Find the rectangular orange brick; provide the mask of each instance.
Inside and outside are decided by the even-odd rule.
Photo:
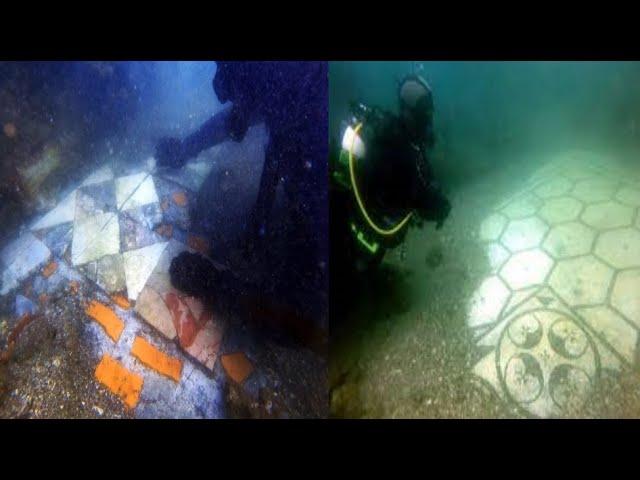
[[[141,376],[130,371],[109,355],[105,354],[96,368],[95,373],[95,378],[104,385],[112,392],[120,397],[129,408],[133,408],[137,405],[142,388],[143,380]]]
[[[111,308],[97,301],[93,300],[85,310],[86,314],[90,316],[102,326],[107,334],[113,341],[117,342],[124,328],[124,323]]]
[[[46,278],[50,277],[53,273],[57,270],[58,266],[57,262],[52,260],[48,265],[44,267],[42,271],[42,275]]]
[[[127,310],[129,309],[131,305],[128,299],[122,295],[116,294],[111,297],[114,303],[118,305],[121,308]]]
[[[221,362],[223,367],[229,377],[237,383],[241,384],[252,372],[254,368],[251,362],[243,352],[235,352],[237,353],[228,354],[221,356]]]
[[[178,192],[173,193],[173,199],[175,204],[182,207],[186,206],[187,202],[187,198],[184,192],[180,191]]]
[[[131,351],[132,355],[142,362],[143,364],[159,373],[179,382],[182,368],[182,363],[179,359],[169,356],[152,345],[140,336],[136,336]]]
[[[207,255],[209,251],[209,243],[207,239],[201,236],[195,235],[188,235],[187,241],[187,245],[194,250],[204,255]]]

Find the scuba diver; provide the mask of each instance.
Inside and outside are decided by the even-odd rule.
[[[303,310],[315,319],[326,315],[322,306],[326,306],[328,250],[328,214],[326,181],[328,148],[326,128],[328,119],[327,98],[327,62],[241,61],[217,62],[217,71],[211,83],[220,103],[231,103],[203,123],[199,129],[185,138],[163,138],[157,143],[155,158],[160,167],[178,168],[201,152],[225,141],[241,142],[250,126],[264,123],[268,132],[268,141],[257,198],[239,239],[232,238],[227,241],[231,249],[240,244],[241,259],[252,268],[251,274],[256,278],[245,282],[246,290],[258,289]],[[223,291],[222,285],[237,283],[229,275],[210,271],[212,267],[203,257],[183,255],[175,258],[172,265],[172,281],[178,282],[183,290],[205,296],[207,290]],[[279,229],[272,213],[279,184],[284,194],[288,218]],[[272,239],[278,232],[284,240],[285,252],[276,252]],[[205,205],[199,205],[205,216],[212,210]],[[225,249],[218,245],[217,254]]]
[[[340,145],[334,143],[331,148],[330,168],[331,232],[331,249],[332,265],[348,270],[342,278],[374,269],[382,260],[387,250],[402,245],[410,225],[419,225],[424,221],[435,221],[438,230],[449,214],[450,204],[434,177],[429,161],[430,154],[435,142],[433,124],[433,99],[430,86],[420,75],[412,73],[404,77],[398,84],[399,115],[359,103],[351,103],[349,121],[343,125]]]

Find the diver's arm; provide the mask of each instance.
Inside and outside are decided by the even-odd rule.
[[[416,204],[419,216],[428,221],[437,221],[436,229],[440,228],[449,214],[451,207],[450,203],[440,185],[433,177],[432,171],[428,162],[424,162],[423,169],[415,178],[414,190],[415,194]]]
[[[242,141],[249,126],[248,116],[244,110],[234,106],[230,108],[227,108],[213,116],[202,125],[197,131],[183,140],[185,152],[188,158],[196,156],[203,150],[210,148],[228,139],[238,142]]]
[[[199,129],[182,140],[174,138],[162,138],[156,148],[156,155],[159,165],[163,166],[180,167],[190,159],[196,157],[201,152],[229,139],[236,141],[242,140],[248,128],[247,116],[239,108],[231,107],[217,113],[201,125]]]

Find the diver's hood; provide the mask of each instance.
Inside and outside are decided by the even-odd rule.
[[[401,106],[412,110],[427,107],[429,111],[433,109],[433,101],[431,88],[425,79],[419,75],[411,74],[400,81],[398,92]]]
[[[403,119],[410,124],[410,128],[418,135],[426,134],[428,128],[431,123],[433,112],[433,99],[431,89],[425,79],[417,75],[412,74],[406,77],[400,82],[398,92],[401,111],[409,113]]]

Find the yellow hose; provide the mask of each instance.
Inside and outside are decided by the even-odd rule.
[[[358,190],[355,179],[355,172],[353,152],[354,143],[358,133],[362,126],[360,122],[355,128],[353,137],[349,151],[349,166],[351,182],[354,193],[361,212],[371,228],[379,234],[385,236],[389,236],[393,235],[403,228],[410,219],[413,213],[413,212],[408,213],[404,219],[391,229],[382,229],[375,224],[366,211]]]

